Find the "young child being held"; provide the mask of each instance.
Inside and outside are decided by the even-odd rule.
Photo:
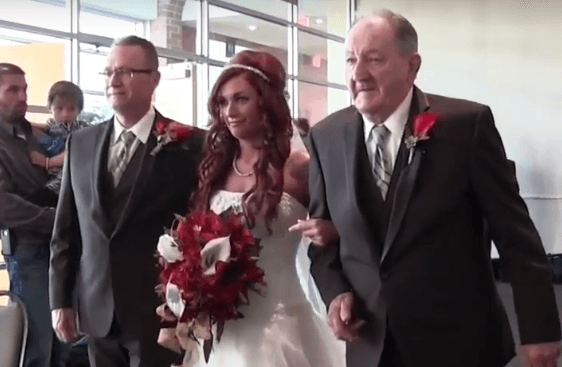
[[[67,137],[73,132],[89,125],[82,121],[78,120],[78,116],[82,110],[84,105],[84,98],[83,93],[78,86],[68,81],[58,81],[50,89],[48,95],[48,107],[52,115],[44,128],[45,133],[41,139],[41,146],[44,152],[32,151],[30,154],[30,159],[33,164],[44,168],[48,171],[50,178],[46,185],[46,187],[58,195],[60,188],[65,152],[65,145]]]

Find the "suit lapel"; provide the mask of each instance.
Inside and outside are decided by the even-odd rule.
[[[411,164],[407,164],[398,174],[395,190],[393,194],[389,199],[391,199],[391,204],[388,224],[381,260],[383,262],[392,245],[395,240],[401,226],[403,218],[409,204],[423,155],[423,151],[419,149],[415,149]],[[413,119],[419,113],[428,109],[429,104],[425,95],[422,91],[414,86],[414,96],[404,136],[401,143],[401,150],[405,150],[404,141],[412,134],[413,128]]]
[[[106,198],[107,190],[105,190],[109,146],[113,128],[113,119],[111,119],[106,122],[104,127],[98,131],[95,141],[94,161],[93,167],[94,171],[91,180],[91,185],[94,189],[94,199],[96,203],[95,208],[99,208],[103,213],[98,218],[106,218],[105,212],[108,208],[106,206]]]
[[[157,143],[157,139],[152,132],[154,129],[154,124],[159,121],[169,122],[163,116],[156,112],[155,120],[146,144],[140,163],[140,168],[136,170],[136,174],[134,177],[134,184],[124,209],[114,229],[113,234],[117,233],[122,227],[131,214],[140,199],[153,170],[157,155],[151,155],[152,150],[154,149]],[[140,145],[137,149],[141,149]]]

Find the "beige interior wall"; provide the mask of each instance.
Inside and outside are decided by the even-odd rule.
[[[410,20],[418,32],[422,65],[416,84],[425,91],[473,100],[490,105],[494,114],[497,126],[503,138],[508,157],[516,162],[518,177],[522,192],[548,252],[562,253],[562,166],[559,158],[562,139],[562,37],[562,1],[443,0],[358,0],[358,14],[380,8],[386,8],[402,14]]]

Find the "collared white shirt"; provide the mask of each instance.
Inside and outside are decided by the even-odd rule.
[[[392,162],[392,167],[394,167],[402,138],[409,115],[409,112],[413,95],[413,86],[405,98],[398,107],[383,123],[391,133],[385,148],[390,155]],[[374,156],[374,152],[370,152],[370,145],[368,142],[369,136],[372,129],[375,125],[373,122],[369,121],[366,115],[362,114],[364,125],[364,135],[368,156]]]
[[[133,132],[136,138],[128,152],[127,163],[130,161],[139,145],[147,142],[151,132],[155,117],[155,109],[151,106],[147,113],[133,126],[127,130],[119,121],[117,115],[114,116],[113,124],[114,128],[109,149],[109,157],[113,157],[116,153],[116,144],[121,134],[125,131],[129,131]],[[108,168],[111,161],[111,159],[108,159]]]

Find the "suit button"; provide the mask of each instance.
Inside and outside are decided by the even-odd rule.
[[[386,271],[384,271],[380,273],[380,276],[381,280],[387,280],[389,277],[389,273]]]

